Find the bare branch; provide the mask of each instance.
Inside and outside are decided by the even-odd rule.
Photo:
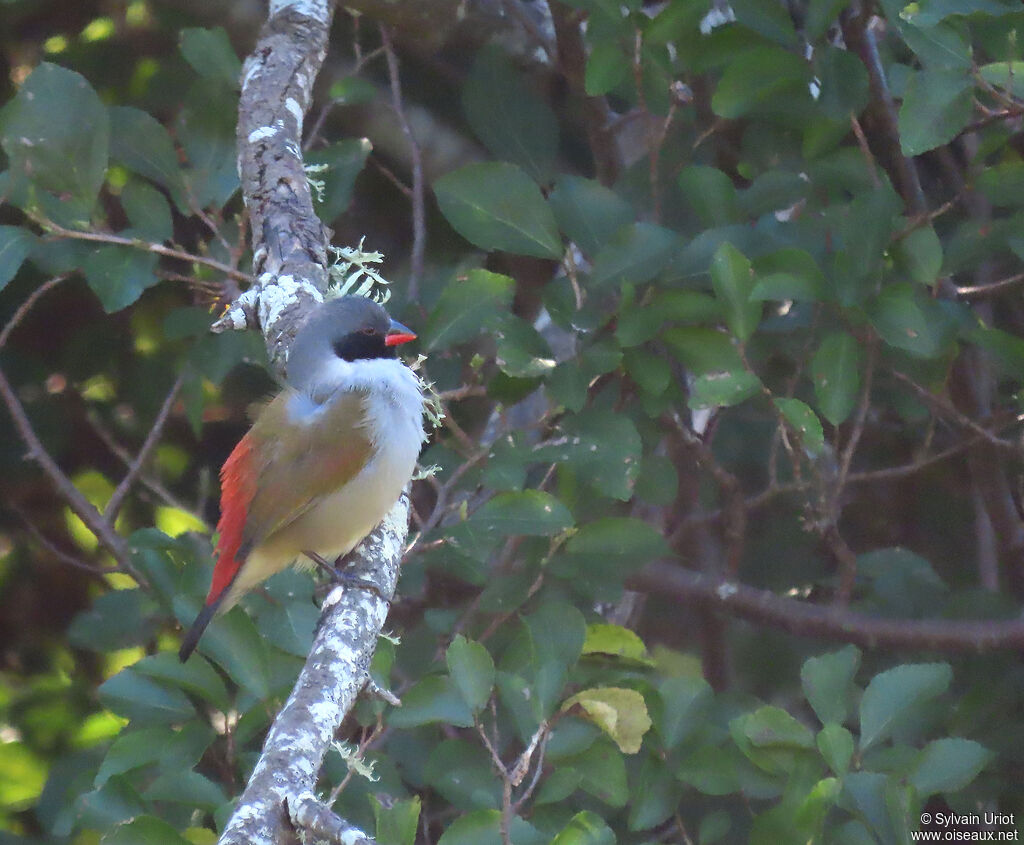
[[[980,653],[1006,649],[1019,650],[1024,648],[1024,620],[967,621],[942,619],[924,620],[902,620],[873,617],[833,606],[820,606],[782,596],[710,574],[696,572],[661,560],[650,564],[640,573],[629,580],[628,586],[676,599],[697,606],[712,608],[729,616],[801,636],[851,643],[865,648],[922,650],[955,653]]]
[[[145,584],[145,580],[131,564],[128,546],[122,537],[117,534],[113,527],[73,484],[46,450],[36,433],[16,393],[4,374],[0,370],[0,395],[7,407],[20,437],[28,448],[27,457],[38,464],[60,496],[118,562],[120,566],[141,584]]]
[[[354,552],[353,575],[375,585],[384,599],[371,590],[335,588],[326,600],[313,647],[289,697],[270,729],[255,769],[220,840],[220,845],[281,845],[298,842],[288,820],[284,804],[314,790],[324,757],[333,740],[335,731],[365,685],[371,659],[388,611],[388,601],[395,593],[409,508],[408,496],[404,494],[383,522]]]
[[[62,274],[49,279],[34,290],[18,308],[0,333],[0,349],[4,348],[12,332],[20,323],[38,300],[54,287],[69,277],[70,274]]]
[[[426,243],[425,204],[424,197],[425,193],[422,154],[419,144],[416,139],[404,108],[397,56],[393,47],[390,33],[387,27],[381,25],[380,30],[384,51],[387,61],[392,98],[392,106],[409,146],[412,175],[411,195],[413,239],[410,260],[410,271],[407,295],[410,301],[417,301],[419,292],[419,285],[423,274]]]
[[[179,374],[166,397],[140,450],[129,466],[126,474],[117,487],[108,502],[103,515],[110,523],[114,522],[132,486],[138,478],[143,466],[157,445],[175,402],[184,382],[184,374]]]
[[[79,240],[125,246],[150,252],[165,257],[207,266],[220,272],[231,278],[241,281],[249,281],[249,276],[230,266],[214,259],[165,246],[161,244],[104,232],[71,230],[49,220],[36,220],[39,224],[45,228],[51,236],[61,239]]]

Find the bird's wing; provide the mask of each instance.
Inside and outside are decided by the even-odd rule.
[[[298,518],[324,496],[330,494],[356,476],[369,461],[375,450],[366,426],[365,393],[353,391],[337,395],[320,407],[288,388],[268,404],[228,458],[221,471],[222,492],[217,561],[207,603],[215,602],[231,583],[251,549]]]

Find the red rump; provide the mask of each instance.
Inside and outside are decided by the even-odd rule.
[[[249,437],[245,436],[237,445],[225,462],[220,472],[221,484],[221,515],[217,528],[219,535],[216,551],[217,559],[206,604],[211,605],[231,583],[242,563],[236,557],[242,541],[249,505],[255,493],[256,485],[255,474],[252,470],[252,447]]]

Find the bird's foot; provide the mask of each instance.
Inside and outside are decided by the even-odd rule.
[[[390,604],[389,598],[385,597],[376,584],[352,574],[344,571],[345,562],[347,555],[340,556],[333,564],[314,551],[305,551],[302,553],[315,563],[328,574],[333,582],[346,588],[356,588],[368,590],[386,603]]]

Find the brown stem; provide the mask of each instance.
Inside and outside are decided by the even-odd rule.
[[[801,636],[851,643],[865,648],[920,650],[956,653],[979,653],[1007,649],[1024,650],[1024,620],[997,621],[925,620],[899,620],[874,617],[833,606],[815,605],[731,581],[712,574],[696,572],[664,561],[651,563],[627,582],[629,587],[676,599],[685,603],[716,610],[729,616]]]
[[[143,444],[135,458],[128,467],[128,471],[115,490],[107,504],[104,513],[106,519],[113,524],[133,484],[138,478],[143,466],[158,443],[175,402],[184,382],[184,374],[179,374],[165,399]]]
[[[409,146],[412,176],[412,187],[411,192],[413,240],[410,258],[410,271],[407,296],[411,302],[417,301],[419,293],[419,286],[424,270],[426,239],[425,210],[425,190],[423,169],[422,152],[404,108],[397,55],[394,50],[390,33],[387,27],[380,25],[380,31],[384,52],[386,57],[392,97],[392,106]]]

